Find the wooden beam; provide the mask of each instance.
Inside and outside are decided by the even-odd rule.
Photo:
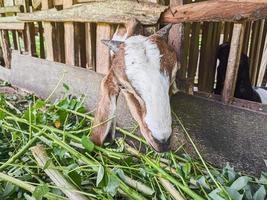
[[[16,16],[12,16],[10,17],[1,17],[0,20],[0,29],[13,30],[24,30],[25,24],[25,23],[20,21],[16,19]]]
[[[133,1],[123,1],[119,0],[115,1],[111,0],[106,0],[108,1],[85,3],[85,4],[70,6],[72,5],[66,6],[69,8],[58,11],[55,9],[40,11],[26,14],[18,13],[18,19],[24,21],[38,21],[61,22],[81,22],[108,23],[112,23],[117,24],[126,23],[133,18],[137,19],[144,25],[156,25],[161,14],[167,7],[152,3],[140,3]]]
[[[178,6],[174,8],[170,8],[164,12],[161,16],[161,23],[171,23],[192,22],[213,21],[217,22],[222,21],[227,21],[238,22],[244,20],[255,20],[265,18],[267,17],[267,3],[242,2],[232,1],[204,1],[202,2],[194,3],[181,6]]]
[[[24,11],[23,5],[15,5],[17,6],[12,6],[2,7],[0,8],[0,12],[1,14],[6,13],[19,13]]]
[[[226,75],[224,83],[224,87],[222,95],[222,99],[224,103],[230,103],[233,99],[236,85],[236,81],[238,72],[239,66],[242,50],[242,41],[243,43],[245,25],[243,24],[235,24],[234,27],[229,56],[227,68]]]
[[[263,78],[264,80],[264,75],[266,74],[267,62],[267,38],[265,41],[263,54],[262,59],[260,65],[259,74],[257,82],[257,86],[262,86]]]

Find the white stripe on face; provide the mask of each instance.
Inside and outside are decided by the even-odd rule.
[[[167,74],[160,73],[160,59],[161,57],[160,52],[156,44],[153,43],[144,36],[134,36],[129,38],[125,42],[125,56],[126,74],[129,80],[133,87],[141,97],[144,101],[146,106],[146,111],[145,122],[147,123],[148,127],[152,133],[153,137],[160,141],[166,141],[170,136],[172,131],[171,126],[171,111],[170,106],[169,95],[170,79]]]

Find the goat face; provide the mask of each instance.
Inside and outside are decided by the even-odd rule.
[[[103,81],[102,86],[101,98],[99,104],[96,115],[96,124],[111,117],[115,111],[115,98],[121,90],[125,97],[129,108],[132,115],[139,125],[142,134],[148,143],[157,151],[162,152],[168,150],[169,146],[170,138],[172,132],[171,123],[172,125],[169,91],[171,85],[175,83],[175,77],[177,70],[177,64],[176,53],[170,48],[162,37],[162,33],[166,33],[169,26],[153,35],[147,37],[139,35],[129,37],[122,43],[111,41],[104,42],[115,52],[110,71]],[[106,137],[110,124],[105,124],[94,128],[91,138],[94,142],[101,145]],[[105,114],[103,110],[107,111]]]

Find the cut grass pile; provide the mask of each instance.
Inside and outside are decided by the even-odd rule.
[[[222,169],[218,169],[205,162],[199,153],[199,159],[192,159],[181,146],[177,152],[171,152],[160,154],[154,152],[144,140],[134,134],[137,130],[126,131],[117,127],[117,131],[121,133],[122,137],[117,139],[113,144],[107,144],[103,147],[96,147],[88,138],[92,128],[92,113],[87,113],[83,103],[85,98],[67,96],[53,103],[39,99],[31,95],[20,97],[16,95],[0,94],[0,200],[26,199],[28,200],[53,199],[99,199],[194,199],[198,200],[209,199],[219,200],[228,199],[240,200],[245,199],[263,200],[266,198],[267,174],[263,172],[259,179],[235,172],[233,168],[228,165]],[[125,137],[135,141],[135,149],[126,142]],[[174,118],[179,121],[178,117],[174,113]],[[142,144],[142,152],[138,150]]]

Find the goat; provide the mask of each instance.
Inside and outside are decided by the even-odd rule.
[[[267,104],[267,88],[263,87],[252,87],[252,86],[249,75],[249,60],[248,56],[243,53],[241,55],[238,73],[237,78],[235,91],[234,96],[237,98],[243,99],[256,102]],[[217,80],[216,87],[214,91],[215,94],[221,94],[223,89],[228,61],[230,49],[230,44],[228,43],[224,43],[219,46],[217,53],[217,59],[219,59],[219,64],[217,68]]]
[[[124,42],[120,41],[103,41],[114,53],[110,70],[101,83],[100,99],[96,110],[95,119],[93,123],[94,128],[90,137],[93,142],[98,145],[102,145],[106,138],[112,122],[103,123],[115,115],[117,97],[121,91],[126,99],[130,111],[133,117],[139,125],[141,133],[146,140],[156,151],[161,152],[169,150],[170,137],[172,133],[172,124],[169,91],[171,86],[175,87],[175,76],[178,69],[177,64],[176,52],[168,46],[167,42],[163,39],[168,33],[172,25],[167,25],[156,33],[148,37],[140,35],[133,35],[133,30],[138,23],[134,21],[126,26],[127,31]],[[114,132],[112,136],[114,137]]]

